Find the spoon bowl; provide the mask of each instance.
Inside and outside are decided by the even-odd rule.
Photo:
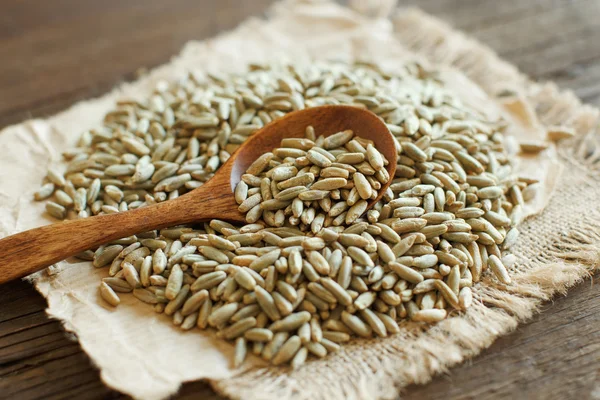
[[[278,147],[284,138],[304,138],[306,126],[313,126],[317,135],[328,136],[349,128],[357,136],[373,141],[374,145],[389,162],[386,168],[390,178],[394,177],[397,160],[397,153],[394,139],[383,121],[368,110],[350,106],[327,105],[292,112],[268,124],[253,134],[203,186],[175,199],[129,211],[57,223],[19,233],[0,240],[0,252],[3,256],[0,265],[0,283],[23,277],[68,257],[105,243],[141,232],[183,224],[219,219],[235,223],[245,223],[245,215],[239,212],[233,194],[234,189],[247,169],[259,156]],[[381,198],[391,183],[391,179],[379,189],[379,196],[369,203],[369,209]]]
[[[397,156],[396,147],[393,138],[386,125],[374,114],[367,110],[351,106],[330,105],[305,109],[290,113],[270,123],[252,135],[231,157],[208,183],[215,186],[215,193],[221,192],[226,185],[230,184],[230,191],[224,193],[223,206],[211,212],[212,216],[205,216],[195,221],[210,219],[222,219],[232,222],[245,223],[245,216],[237,211],[238,206],[232,195],[243,174],[254,161],[263,154],[280,146],[281,141],[285,138],[304,138],[306,126],[312,125],[317,135],[329,136],[338,132],[349,129],[353,131],[356,136],[373,141],[374,145],[385,157],[389,162],[386,169],[392,179],[396,170]],[[390,182],[380,188],[378,198],[369,202],[369,209],[381,199]],[[188,193],[195,197],[195,191]]]

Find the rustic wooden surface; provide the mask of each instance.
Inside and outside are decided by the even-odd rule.
[[[55,0],[3,0],[0,5],[0,127],[31,117],[50,115],[80,100],[102,94],[121,81],[134,79],[136,70],[141,66],[151,67],[166,62],[187,40],[207,38],[234,26],[250,15],[260,16],[272,0],[239,1],[235,0],[107,0],[99,1]],[[560,296],[545,306],[541,314],[497,342],[479,356],[426,385],[409,387],[403,398],[422,399],[600,399],[600,287],[587,281],[570,290],[568,297]],[[538,79],[556,81],[562,88],[569,88],[587,102],[600,106],[600,0],[410,0],[403,3],[416,4],[485,42],[528,74]],[[44,316],[45,301],[26,282],[16,282],[0,286],[0,399],[115,399],[124,397],[105,387],[88,358],[56,321],[51,321]],[[179,399],[219,399],[204,382],[183,385]]]

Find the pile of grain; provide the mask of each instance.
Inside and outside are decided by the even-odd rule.
[[[289,139],[253,164],[234,193],[249,224],[237,227],[218,220],[199,226],[183,226],[138,234],[81,254],[80,258],[92,260],[96,267],[110,266],[99,290],[106,301],[115,306],[121,302],[117,293],[131,292],[185,329],[213,327],[222,338],[236,342],[236,366],[242,362],[248,350],[276,364],[302,365],[309,353],[321,358],[355,336],[385,336],[399,331],[399,320],[434,322],[467,308],[473,300],[470,287],[489,271],[502,283],[511,284],[506,267],[515,258],[502,253],[517,240],[523,205],[531,193],[530,181],[515,177],[503,145],[502,122],[487,120],[446,91],[435,74],[411,63],[390,74],[373,65],[317,63],[306,66],[252,66],[246,75],[200,78],[193,74],[174,84],[160,83],[148,102],[123,101],[105,119],[103,126],[83,134],[78,147],[66,152],[67,172],[48,171],[47,181],[35,197],[40,201],[51,197],[46,209],[54,218],[70,219],[128,210],[172,199],[203,184],[244,140],[265,124],[293,110],[327,104],[348,104],[367,108],[383,119],[397,140],[398,162],[395,177],[385,176],[385,160],[373,145],[347,131],[326,139],[309,127],[306,139]],[[392,183],[378,203],[364,215],[366,204],[390,178]]]

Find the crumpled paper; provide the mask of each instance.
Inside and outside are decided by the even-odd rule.
[[[299,1],[289,0],[274,4],[267,20],[251,18],[233,31],[202,42],[190,41],[176,58],[134,82],[124,84],[100,98],[81,102],[51,118],[31,120],[3,129],[0,133],[0,148],[6,149],[0,157],[0,237],[53,222],[44,212],[44,202],[33,202],[33,194],[39,187],[49,165],[61,166],[61,151],[74,146],[80,133],[99,124],[119,98],[144,98],[160,79],[174,80],[195,69],[225,72],[242,72],[249,62],[287,61],[316,59],[353,60],[371,60],[390,67],[419,56],[403,48],[394,36],[393,26],[386,16],[393,8],[386,2],[354,1],[357,9],[363,8],[371,17],[328,1]],[[196,330],[184,332],[172,325],[170,319],[130,296],[123,296],[118,311],[107,306],[99,299],[98,284],[107,273],[105,269],[96,269],[88,262],[65,262],[60,263],[61,273],[51,276],[43,272],[31,276],[36,287],[48,300],[48,315],[63,321],[66,329],[76,334],[82,347],[100,370],[102,380],[110,387],[140,399],[161,399],[175,393],[182,382],[204,378],[221,379],[236,373],[231,366],[232,346],[216,339],[209,333]],[[461,96],[466,103],[493,117],[501,115],[513,122],[508,132],[516,141],[540,139],[541,125],[536,121],[523,121],[519,114],[490,99],[488,95],[456,70],[444,69],[450,84]],[[526,210],[528,214],[539,213],[549,199],[560,171],[555,149],[551,147],[537,157],[521,159],[521,174],[541,179],[543,191],[534,204]],[[244,368],[258,361],[254,357]]]

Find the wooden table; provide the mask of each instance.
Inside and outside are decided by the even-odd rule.
[[[62,0],[5,0],[0,3],[0,127],[29,118],[49,115],[83,99],[101,95],[120,82],[135,79],[137,68],[155,66],[166,62],[188,39],[203,39],[232,28],[250,15],[260,16],[272,0],[203,0],[114,0],[92,1]],[[591,284],[589,280],[571,290],[568,297],[560,296],[543,307],[542,313],[510,335],[499,340],[479,356],[427,385],[407,388],[405,399],[482,399],[495,398],[518,399],[600,399],[600,286]],[[556,81],[561,87],[573,89],[584,101],[600,106],[600,0],[420,0],[418,6],[478,38],[536,79]],[[29,285],[22,281],[0,286],[0,399],[108,399],[124,397],[102,385],[97,371],[75,341],[61,329],[59,322],[49,320],[44,314],[45,300]],[[204,382],[185,384],[178,398],[219,399]],[[416,4],[417,0],[402,2]]]

